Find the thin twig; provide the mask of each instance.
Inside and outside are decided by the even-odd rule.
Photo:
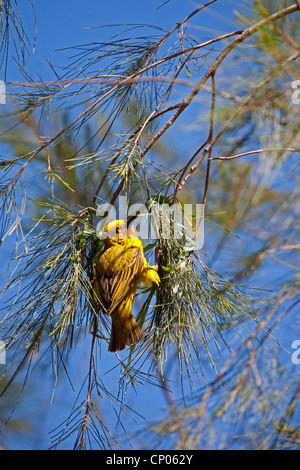
[[[212,74],[211,78],[212,82],[211,108],[210,127],[208,141],[209,145],[211,142],[213,137],[214,121],[215,106],[216,92],[216,87],[215,74]],[[205,186],[203,198],[203,206],[205,207],[207,196],[208,186],[209,182],[210,168],[210,162],[211,152],[212,148],[211,147],[208,155],[207,168],[206,173]]]
[[[199,158],[197,162],[190,168],[190,172],[184,179],[182,183],[178,187],[177,191],[181,190],[191,176],[202,162],[206,156],[211,150],[213,146],[219,139],[229,127],[235,118],[240,115],[243,110],[248,104],[255,95],[257,91],[269,83],[279,70],[289,63],[295,60],[300,56],[300,52],[296,52],[289,57],[284,63],[282,63],[274,70],[263,80],[259,83],[251,93],[244,99],[242,104],[238,107],[228,119],[221,129],[214,138]],[[256,32],[257,28],[255,28],[253,32]]]
[[[224,157],[211,157],[208,159],[213,160],[230,160],[234,159],[253,154],[258,154],[266,152],[274,152],[278,151],[283,152],[300,152],[300,148],[268,148],[264,149],[260,149],[241,153],[236,155]]]
[[[92,381],[92,373],[94,361],[94,352],[95,342],[97,335],[97,327],[98,323],[97,318],[95,315],[93,326],[92,338],[91,347],[89,367],[88,376],[88,385],[86,401],[86,409],[83,422],[81,433],[81,438],[79,444],[79,449],[84,447],[85,438],[85,434],[88,427],[88,422],[91,403]]]

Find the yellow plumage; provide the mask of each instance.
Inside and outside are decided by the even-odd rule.
[[[160,279],[157,273],[157,268],[148,264],[144,255],[143,246],[141,240],[137,238],[132,227],[128,228],[124,221],[116,220],[106,225],[104,229],[108,236],[105,240],[105,245],[104,250],[97,260],[95,277],[94,290],[96,295],[101,302],[107,314],[111,316],[112,322],[111,334],[109,346],[109,351],[123,350],[126,346],[138,343],[144,337],[132,314],[132,305],[135,299],[135,293],[138,285],[142,283],[150,286],[153,281],[159,286]]]

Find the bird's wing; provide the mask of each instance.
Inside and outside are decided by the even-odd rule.
[[[134,284],[144,265],[143,255],[140,248],[132,246],[128,247],[118,245],[109,248],[102,254],[98,260],[96,268],[96,280],[101,301],[106,310],[106,313],[110,314],[120,303]]]

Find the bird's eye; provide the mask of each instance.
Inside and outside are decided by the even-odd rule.
[[[119,234],[120,228],[118,228],[120,227],[116,228],[116,234]]]

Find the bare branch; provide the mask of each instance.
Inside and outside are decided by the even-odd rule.
[[[299,153],[300,149],[298,148],[268,148],[264,149],[260,149],[241,153],[236,155],[224,157],[209,157],[210,160],[230,160],[246,156],[248,155],[259,154],[267,152],[289,152],[293,153],[295,152]]]

